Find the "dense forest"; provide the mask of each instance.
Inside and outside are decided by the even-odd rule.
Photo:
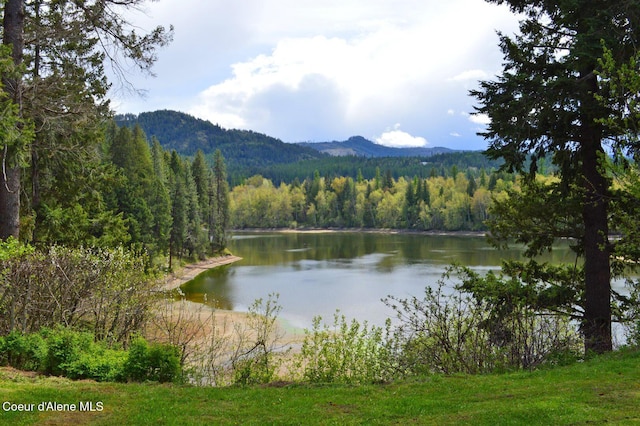
[[[296,180],[311,179],[316,171],[329,180],[335,177],[349,177],[356,180],[360,176],[366,179],[373,179],[378,171],[389,171],[395,180],[401,177],[410,178],[415,177],[426,178],[438,176],[447,177],[456,176],[459,171],[465,171],[470,170],[477,178],[482,169],[488,174],[501,168],[502,161],[488,159],[481,151],[463,151],[449,153],[435,154],[429,157],[376,157],[348,156],[328,157],[291,163],[274,165],[270,167],[260,167],[250,170],[234,169],[228,173],[233,185],[242,183],[244,178],[255,174],[259,174],[277,183],[281,182],[292,183]]]
[[[162,110],[137,114],[116,115],[116,123],[132,128],[137,125],[151,138],[156,138],[166,150],[175,150],[179,154],[192,157],[200,149],[208,162],[213,165],[213,152],[218,148],[226,160],[230,184],[238,185],[251,176],[259,174],[277,183],[312,178],[314,170],[328,178],[345,176],[356,179],[359,172],[367,179],[374,178],[376,169],[391,170],[394,178],[418,176],[424,178],[436,175],[446,176],[454,164],[460,171],[469,168],[495,170],[502,164],[502,160],[490,160],[479,151],[454,151],[441,148],[391,148],[376,144],[361,137],[353,137],[343,142],[291,144],[256,132],[224,128],[181,112]],[[349,155],[330,155],[323,153],[338,150]]]
[[[426,178],[416,176],[408,179],[402,176],[396,179],[390,169],[383,173],[378,168],[372,179],[366,179],[359,173],[355,179],[349,176],[342,176],[330,178],[323,177],[316,171],[312,179],[296,180],[290,184],[282,183],[276,187],[270,180],[259,175],[254,176],[234,188],[230,194],[230,209],[231,225],[235,228],[261,228],[298,227],[381,228],[452,231],[471,230],[475,231],[486,230],[485,222],[489,217],[493,200],[506,198],[510,190],[517,190],[518,185],[513,174],[499,173],[487,174],[484,169],[459,171],[455,165],[444,176],[436,175]]]
[[[225,247],[224,231],[228,224],[227,199],[228,188],[224,160],[218,150],[214,155],[214,168],[210,167],[201,152],[191,160],[163,149],[157,140],[149,141],[139,127],[119,127],[112,121],[105,132],[100,146],[92,158],[85,157],[77,170],[66,163],[63,167],[41,171],[41,197],[36,218],[25,214],[23,218],[22,238],[35,244],[45,246],[56,244],[71,246],[88,245],[102,247],[115,247],[123,244],[145,250],[151,257],[171,255],[199,258]],[[73,179],[65,179],[66,173],[75,172]]]

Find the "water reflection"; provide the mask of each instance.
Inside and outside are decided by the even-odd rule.
[[[279,293],[283,318],[300,327],[309,327],[313,316],[320,315],[329,321],[337,308],[347,316],[380,325],[392,314],[380,300],[390,294],[400,297],[423,294],[425,286],[435,285],[447,266],[455,261],[479,270],[498,269],[502,259],[521,259],[523,248],[515,247],[501,251],[491,248],[483,237],[457,236],[349,233],[284,233],[262,234],[239,234],[232,237],[229,244],[231,252],[243,257],[242,261],[213,270],[201,275],[183,287],[188,299],[229,310],[245,310],[256,298],[265,298],[271,293]],[[561,244],[543,259],[553,263],[574,261],[567,244]]]

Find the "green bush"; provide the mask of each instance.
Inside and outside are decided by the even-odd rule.
[[[386,336],[381,327],[369,326],[366,321],[362,324],[353,319],[349,324],[344,316],[335,315],[333,329],[326,325],[321,325],[321,317],[315,317],[313,321],[313,327],[311,331],[305,330],[305,336],[299,356],[298,364],[302,369],[303,378],[312,383],[372,383],[388,381],[393,377],[389,343],[389,331],[390,325],[388,321]]]
[[[3,365],[8,365],[18,369],[32,371],[38,371],[42,369],[47,355],[47,344],[43,337],[39,334],[34,334],[24,335],[18,332],[13,332],[8,335],[0,338],[0,363]]]
[[[73,364],[79,360],[82,353],[90,352],[91,346],[93,342],[93,335],[89,333],[83,333],[60,327],[45,332],[48,348],[45,367],[45,372],[52,375],[67,376]]]
[[[180,356],[179,350],[175,346],[160,344],[150,344],[145,340],[141,338],[137,338],[133,340],[129,349],[128,356],[124,364],[124,379],[131,381],[145,381],[174,382],[179,380],[181,375]]]
[[[168,382],[177,381],[181,374],[179,351],[174,345],[150,344],[142,338],[135,339],[129,350],[109,348],[105,341],[95,343],[93,333],[75,331],[61,327],[53,329],[43,328],[39,333],[25,334],[14,332],[0,338],[0,364],[28,371],[40,371],[47,374],[63,376],[73,379],[90,379],[98,381],[149,381]]]
[[[72,379],[91,379],[102,382],[115,381],[124,381],[124,367],[127,357],[127,352],[123,350],[106,349],[101,343],[93,343],[88,351],[81,353],[79,357],[65,368],[66,376]]]

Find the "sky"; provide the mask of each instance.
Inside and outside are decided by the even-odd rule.
[[[477,134],[486,123],[486,117],[472,115],[475,100],[467,92],[478,87],[478,80],[490,80],[501,72],[503,58],[498,46],[497,30],[509,35],[517,32],[517,18],[506,7],[475,0],[162,0],[145,4],[143,12],[128,17],[140,28],[148,31],[157,25],[174,26],[174,41],[159,51],[153,77],[130,73],[127,79],[146,94],[142,97],[123,90],[111,91],[112,107],[119,113],[136,113],[166,109],[181,111],[227,128],[252,130],[290,142],[343,141],[356,134],[386,146],[407,146],[446,147],[454,149],[485,149],[487,143]]]

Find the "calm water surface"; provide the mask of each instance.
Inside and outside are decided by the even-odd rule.
[[[242,233],[233,235],[229,242],[229,249],[244,260],[202,274],[182,287],[189,300],[208,303],[222,309],[244,311],[258,298],[266,299],[270,293],[278,293],[282,309],[280,317],[294,327],[310,327],[314,316],[319,315],[330,324],[337,309],[347,317],[382,325],[387,317],[393,316],[393,312],[382,303],[381,299],[389,295],[405,297],[422,295],[426,286],[435,286],[448,265],[455,261],[480,271],[497,270],[502,259],[521,259],[522,249],[518,247],[500,251],[493,249],[482,236],[397,235],[362,233]],[[574,257],[565,243],[556,249],[544,259],[551,262],[573,262]]]

